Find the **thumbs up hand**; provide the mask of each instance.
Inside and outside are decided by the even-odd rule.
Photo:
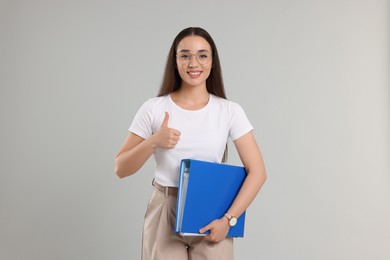
[[[179,141],[181,133],[178,130],[171,128],[168,127],[169,116],[168,112],[165,112],[165,116],[163,121],[160,127],[154,135],[155,139],[155,144],[158,148],[173,149]]]

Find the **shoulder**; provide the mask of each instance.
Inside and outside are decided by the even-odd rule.
[[[153,97],[148,99],[145,103],[145,104],[154,105],[164,104],[164,103],[168,102],[168,95],[164,95],[164,96]]]
[[[155,113],[163,109],[167,106],[168,102],[167,101],[167,96],[163,96],[159,97],[153,97],[148,99],[140,106],[136,115],[139,117],[145,117],[153,118]]]
[[[154,97],[150,98],[143,103],[141,108],[143,109],[150,110],[154,110],[155,108],[159,108],[166,105],[168,102],[168,96],[161,96],[159,97]]]

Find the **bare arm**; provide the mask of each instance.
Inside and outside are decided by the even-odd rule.
[[[117,175],[121,178],[131,175],[138,171],[144,164],[153,153],[156,147],[151,137],[147,139],[143,139],[142,137],[138,136],[131,132],[129,132],[128,135],[118,153],[116,157],[115,164],[115,171]]]
[[[228,215],[239,217],[249,206],[256,196],[266,179],[266,172],[262,156],[255,139],[252,131],[240,138],[235,141],[235,145],[245,168],[247,173],[247,176],[240,190],[233,203],[228,211]]]
[[[180,138],[180,133],[178,130],[174,129],[168,127],[169,114],[165,111],[165,117],[159,129],[156,133],[145,139],[131,132],[130,131],[118,153],[115,160],[115,171],[117,175],[121,178],[123,178],[131,175],[138,171],[150,157],[154,152],[156,148],[171,149],[175,147],[178,142]]]
[[[237,139],[234,143],[247,173],[247,176],[239,192],[227,213],[238,218],[249,206],[256,196],[266,179],[266,172],[262,156],[255,139],[252,131]],[[200,233],[204,233],[205,231],[210,230],[210,234],[205,238],[208,240],[214,242],[219,242],[225,238],[229,229],[227,219],[223,217],[212,222],[208,225],[200,230]]]

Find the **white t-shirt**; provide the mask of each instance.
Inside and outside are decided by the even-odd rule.
[[[130,127],[129,131],[145,139],[146,139],[160,128],[165,115],[166,110],[169,114],[168,128],[178,129],[181,133],[180,140],[174,149],[166,149],[156,148],[154,155],[156,163],[155,174],[155,178],[158,183],[165,186],[177,187],[180,164],[182,159],[194,159],[215,162],[221,162],[228,138],[235,140],[252,130],[253,128],[241,106],[234,102],[211,95],[208,104],[200,110],[186,110],[180,107],[171,99],[170,95],[151,98],[142,105],[136,114]]]

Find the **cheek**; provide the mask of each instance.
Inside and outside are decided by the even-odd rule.
[[[205,70],[203,70],[206,77],[208,77],[210,75],[212,68],[210,65],[209,67],[205,68],[203,69]]]
[[[186,69],[186,68],[181,67],[177,67],[178,72],[181,77],[185,76],[187,72]]]

